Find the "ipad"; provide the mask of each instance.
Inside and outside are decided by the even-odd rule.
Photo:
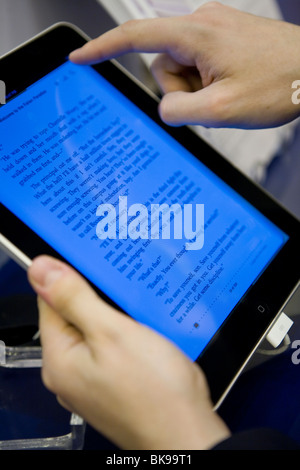
[[[199,363],[207,377],[216,406],[223,398],[295,289],[299,280],[299,222],[186,127],[172,128],[161,122],[158,113],[158,100],[115,62],[109,61],[94,67],[74,65],[68,59],[68,54],[85,43],[88,38],[73,25],[57,24],[1,59],[0,76],[6,86],[6,104],[0,107],[0,230],[2,247],[26,268],[37,255],[48,254],[64,260],[76,268],[106,300],[137,321],[147,325],[174,342],[191,360]]]

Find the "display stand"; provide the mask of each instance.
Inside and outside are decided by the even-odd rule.
[[[0,450],[80,450],[84,447],[85,427],[85,421],[78,416],[65,411],[58,403],[53,395],[47,392],[42,385],[39,370],[42,365],[42,352],[41,347],[7,347],[1,342],[2,352],[0,366],[0,411],[2,434],[11,427],[11,424],[14,420],[13,433],[18,433],[20,428],[20,439],[0,439]],[[51,435],[58,422],[57,429],[63,428],[67,431],[61,435]],[[24,428],[29,429],[35,436],[30,438],[23,437]],[[39,428],[43,428],[41,433],[42,437],[38,436]],[[49,427],[50,436],[44,437]],[[19,381],[22,387],[17,387]],[[21,375],[20,381],[17,374]],[[2,353],[5,347],[5,354]]]

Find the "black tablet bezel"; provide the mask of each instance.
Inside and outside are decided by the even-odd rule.
[[[94,67],[99,73],[140,108],[174,138],[182,144],[210,169],[289,236],[288,242],[238,304],[197,360],[207,376],[213,402],[218,403],[255,349],[299,282],[299,222],[269,196],[189,129],[184,127],[174,129],[166,125],[160,120],[157,110],[157,100],[113,62],[105,62]],[[0,78],[6,82],[8,100],[16,95],[60,65],[64,63],[71,51],[83,45],[87,39],[76,27],[62,23],[54,26],[0,60]],[[0,233],[31,260],[43,252],[61,259],[63,258],[42,240],[28,227],[0,203]],[[114,303],[97,289],[100,294],[110,303]]]

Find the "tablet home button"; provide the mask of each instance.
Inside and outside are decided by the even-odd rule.
[[[257,308],[258,311],[263,314],[267,312],[268,310],[268,306],[266,304],[262,303],[263,304],[259,304]]]

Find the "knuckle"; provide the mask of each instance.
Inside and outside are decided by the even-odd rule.
[[[210,27],[218,27],[223,23],[225,10],[227,7],[221,3],[216,1],[212,1],[203,5],[195,11],[193,15],[196,21],[201,23],[203,27],[206,25]]]
[[[62,361],[61,352],[57,347],[55,343],[49,343],[49,340],[45,342],[43,337],[42,341],[43,345],[43,360],[41,372],[41,377],[42,381],[47,389],[54,393],[58,393],[59,389],[61,386],[61,382],[60,378],[65,376],[65,357]]]
[[[215,10],[220,8],[223,7],[222,3],[221,3],[217,1],[209,1],[201,7],[199,7],[203,10]]]
[[[159,109],[160,115],[163,121],[169,123],[173,122],[174,118],[173,107],[171,104],[171,100],[169,99],[167,94],[162,101],[160,103]]]
[[[44,385],[48,390],[57,395],[65,395],[68,391],[70,385],[70,381],[74,380],[77,373],[77,364],[75,363],[66,356],[62,360],[61,353],[56,352],[52,347],[52,350],[48,352],[47,356],[44,358],[41,373],[41,378]],[[65,379],[69,376],[69,380]]]
[[[120,30],[124,37],[127,45],[130,49],[134,47],[133,37],[138,26],[140,22],[140,20],[139,20],[132,19],[125,22],[120,25]]]
[[[207,5],[209,7],[218,8],[223,7],[223,4],[221,2],[215,1],[210,1],[212,2],[208,2]]]
[[[52,392],[55,393],[57,392],[57,383],[55,379],[55,375],[52,373],[52,369],[49,366],[43,365],[41,372],[41,375],[42,381],[46,388]]]
[[[123,329],[110,324],[102,324],[98,326],[95,325],[94,335],[90,337],[90,342],[92,346],[93,351],[98,353],[102,356],[104,354],[110,354],[114,350],[119,348],[123,343],[124,338],[123,336],[124,332]],[[100,338],[102,340],[99,342]]]
[[[139,22],[139,20],[134,19],[130,19],[121,24],[120,28],[125,32],[132,31],[132,29],[134,29]]]
[[[63,276],[60,280],[53,285],[51,295],[54,300],[55,306],[59,311],[63,311],[73,305],[77,296],[80,292],[80,287],[73,276]]]

